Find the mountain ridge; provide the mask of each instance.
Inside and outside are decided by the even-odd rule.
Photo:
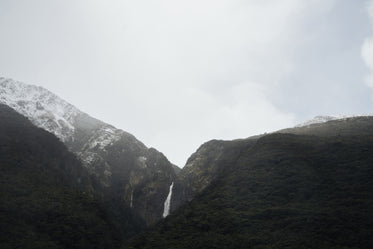
[[[368,135],[373,134],[373,116],[367,115],[356,115],[329,120],[321,122],[310,123],[306,125],[283,129],[274,132],[257,135],[242,139],[228,140],[211,140],[201,145],[196,152],[191,155],[188,160],[185,167],[181,171],[175,189],[175,201],[172,206],[172,210],[175,210],[184,204],[190,201],[207,187],[211,182],[215,180],[219,172],[228,164],[233,162],[225,158],[234,158],[240,155],[240,151],[236,148],[244,144],[246,149],[255,144],[260,139],[266,136],[274,134],[284,134],[307,135],[331,137],[336,136],[352,136],[358,133]]]
[[[32,249],[49,248],[75,248],[79,249],[92,248],[119,248],[124,239],[143,229],[144,225],[128,206],[117,205],[120,209],[114,212],[110,204],[95,197],[92,183],[87,170],[72,152],[53,134],[32,124],[31,121],[8,106],[0,104],[0,225],[0,248],[28,248]]]
[[[75,153],[95,179],[94,184],[97,194],[104,198],[111,198],[123,200],[134,209],[150,224],[162,218],[164,202],[167,198],[169,186],[176,178],[176,169],[163,154],[152,148],[148,148],[133,135],[92,117],[80,110],[46,89],[5,78],[0,78],[0,103],[6,104],[31,120],[35,125],[55,134],[70,150]]]
[[[344,120],[336,120],[320,124],[314,124],[306,127],[286,129],[278,132],[241,140],[235,140],[226,142],[212,141],[205,143],[193,159],[196,163],[198,169],[209,171],[211,166],[216,168],[216,174],[203,189],[194,194],[192,200],[186,202],[172,214],[147,231],[134,237],[124,248],[163,248],[215,248],[219,249],[246,248],[268,249],[273,248],[317,248],[360,249],[371,248],[373,244],[371,236],[373,221],[373,216],[370,211],[373,207],[373,156],[373,117],[357,117]],[[214,152],[215,143],[224,147]],[[218,159],[212,165],[209,158]]]
[[[324,123],[329,121],[338,120],[345,120],[349,118],[362,117],[366,117],[373,116],[372,114],[368,114],[352,115],[343,115],[339,114],[341,115],[322,115],[316,116],[313,118],[305,121],[301,123],[296,125],[295,128],[298,127],[308,126],[313,124],[317,124]]]
[[[336,162],[358,168],[357,162],[349,162],[344,154],[338,154],[341,150],[352,154],[358,161],[360,157],[366,162],[370,161],[365,157],[370,153],[369,142],[373,133],[373,117],[368,115],[316,117],[313,121],[308,121],[300,125],[266,134],[228,141],[212,140],[203,144],[189,158],[184,168],[180,170],[174,165],[160,152],[153,148],[148,148],[134,136],[81,112],[76,108],[44,88],[32,86],[0,77],[0,103],[5,103],[25,115],[35,124],[54,133],[73,152],[78,156],[92,178],[92,187],[96,195],[113,207],[113,213],[117,212],[116,208],[123,204],[135,212],[149,225],[159,222],[157,227],[167,226],[160,230],[168,232],[168,222],[179,218],[172,218],[186,212],[193,219],[192,213],[210,217],[200,209],[189,214],[188,207],[198,207],[205,196],[211,197],[211,191],[223,204],[219,206],[213,198],[211,206],[205,200],[202,206],[209,209],[220,208],[219,216],[213,215],[209,218],[214,222],[214,229],[222,225],[223,234],[218,231],[215,235],[224,238],[233,243],[234,247],[229,247],[227,243],[219,239],[207,242],[198,235],[192,235],[197,237],[204,246],[211,242],[220,248],[241,248],[234,240],[256,245],[265,244],[260,238],[252,237],[255,241],[248,241],[240,237],[232,240],[224,234],[227,230],[235,231],[229,225],[230,219],[238,219],[238,225],[242,226],[240,218],[235,218],[235,207],[226,202],[230,197],[247,201],[240,193],[250,195],[250,203],[261,206],[260,201],[267,203],[267,195],[272,195],[265,189],[260,189],[267,194],[256,196],[257,188],[262,184],[261,180],[269,177],[280,187],[277,194],[275,185],[268,185],[283,202],[293,197],[286,192],[293,191],[286,185],[295,183],[282,178],[296,176],[295,182],[305,181],[299,185],[301,198],[311,194],[305,185],[314,183],[303,177],[301,165],[305,167],[307,174],[311,174],[317,184],[326,185],[312,174],[316,171],[313,158],[304,158],[302,154],[317,158],[318,163],[326,163],[338,171],[340,169],[330,159],[338,156],[348,161],[335,158]],[[272,213],[283,212],[287,215],[293,211],[285,207],[278,207],[276,202],[265,207],[267,211],[253,215],[257,223]],[[231,183],[242,185],[243,189],[229,190],[229,195],[220,195],[215,189],[227,190],[232,188]],[[193,221],[201,222],[195,226],[202,231],[212,225],[198,218]],[[247,163],[256,165],[252,175],[245,174],[253,168],[247,169]],[[354,187],[363,189],[368,196],[370,189],[365,189],[353,181]],[[146,246],[153,245],[150,240],[142,239]],[[363,149],[360,155],[353,146]],[[219,221],[213,220],[222,215],[227,215]],[[236,175],[235,170],[242,171],[242,176]],[[277,166],[282,167],[285,172],[277,171]],[[357,173],[356,177],[366,180],[361,174]],[[295,162],[300,162],[293,168],[288,168]],[[370,174],[369,166],[362,169]],[[320,159],[314,151],[325,156]],[[253,184],[243,183],[250,178]],[[229,184],[220,188],[219,183]],[[341,175],[341,179],[350,179],[344,175]],[[363,240],[368,239],[363,235],[359,234]],[[361,200],[363,204],[369,206],[365,200]],[[134,238],[135,246],[140,242]],[[267,239],[274,241],[267,233]],[[160,248],[166,248],[162,241]],[[238,202],[237,206],[247,207]],[[325,239],[317,235],[321,242]],[[329,179],[333,178],[327,170]],[[312,189],[319,189],[315,184]],[[253,214],[243,214],[249,217]],[[170,214],[165,220],[161,219]],[[274,168],[276,174],[272,176]],[[353,189],[349,193],[354,195]],[[116,203],[123,203],[116,207]]]

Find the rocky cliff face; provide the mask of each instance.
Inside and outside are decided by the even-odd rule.
[[[167,198],[169,187],[176,177],[174,167],[163,154],[154,149],[149,149],[132,135],[103,122],[91,117],[44,88],[26,84],[5,78],[0,78],[0,102],[11,107],[21,114],[30,119],[32,123],[56,135],[73,152],[79,157],[94,179],[94,183],[97,194],[103,198],[118,199],[123,200],[140,214],[149,225],[162,217],[164,202]]]

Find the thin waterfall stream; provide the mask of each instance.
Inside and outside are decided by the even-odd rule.
[[[170,211],[170,207],[172,194],[172,191],[174,183],[173,181],[172,184],[170,186],[169,192],[167,197],[164,203],[164,205],[163,218],[164,218],[169,215]]]

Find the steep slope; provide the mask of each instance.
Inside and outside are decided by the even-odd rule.
[[[66,144],[69,149],[77,155],[95,179],[94,186],[96,193],[104,198],[117,201],[123,201],[137,212],[150,224],[161,218],[163,213],[164,203],[167,197],[170,185],[176,178],[174,167],[163,154],[153,149],[149,149],[132,135],[91,117],[44,88],[30,85],[4,78],[0,78],[0,102],[9,106],[30,119],[32,123],[55,134],[58,138]]]
[[[0,225],[0,248],[116,248],[122,244],[124,238],[141,229],[141,224],[137,224],[130,209],[122,206],[122,212],[115,218],[108,208],[92,196],[92,187],[86,170],[72,153],[52,134],[42,129],[35,127],[30,121],[7,106],[0,104]],[[117,220],[126,219],[125,223]]]
[[[373,248],[373,240],[371,236],[373,230],[373,155],[373,117],[363,117],[339,121],[333,121],[314,126],[313,131],[308,128],[286,130],[287,134],[279,133],[262,136],[258,138],[220,143],[224,147],[228,144],[236,153],[226,152],[220,147],[216,157],[208,153],[214,150],[205,150],[206,155],[199,155],[198,158],[205,158],[207,168],[213,165],[220,165],[220,169],[212,182],[190,202],[183,206],[151,230],[133,239],[126,248],[346,248]],[[212,164],[207,158],[218,158]],[[312,135],[290,134],[289,133],[308,133]],[[334,131],[331,135],[328,130]]]
[[[176,182],[172,206],[172,210],[175,210],[185,203],[192,200],[197,194],[201,192],[219,175],[221,170],[234,162],[240,154],[242,149],[250,147],[255,143],[255,139],[251,139],[249,140],[238,140],[232,141],[212,140],[203,144],[196,152],[191,155],[183,169],[181,171]]]
[[[262,134],[245,139],[230,141],[222,141],[214,140],[204,143],[188,160],[185,166],[181,171],[175,189],[176,189],[172,208],[175,210],[184,203],[193,199],[195,195],[199,193],[211,183],[217,176],[220,169],[232,163],[227,158],[235,158],[241,152],[238,148],[244,144],[248,147],[253,145],[257,140],[266,134]],[[373,117],[366,115],[344,116],[341,115],[337,116],[318,116],[313,119],[291,128],[281,130],[273,133],[281,133],[303,135],[311,135],[328,137],[339,136],[369,135],[373,133]]]

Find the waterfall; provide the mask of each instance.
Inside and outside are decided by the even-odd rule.
[[[133,190],[132,188],[131,195],[130,202],[130,206],[132,209],[133,205]]]
[[[174,183],[173,181],[172,184],[170,186],[169,192],[167,197],[164,203],[164,205],[163,218],[164,218],[169,215],[170,209],[171,200],[172,194],[172,190]]]

